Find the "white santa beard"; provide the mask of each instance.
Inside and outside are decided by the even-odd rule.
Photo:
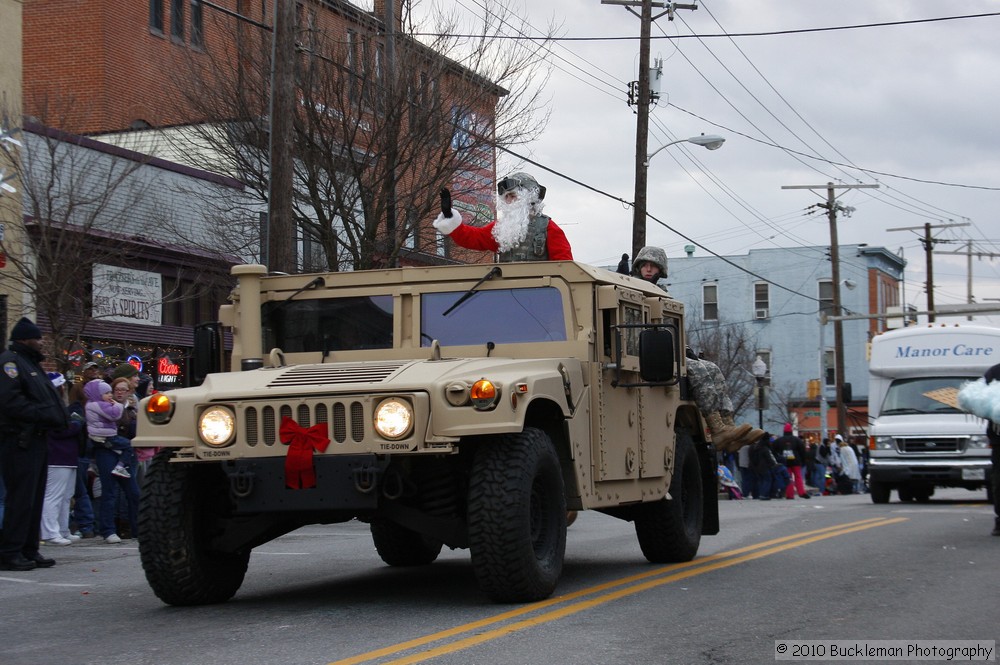
[[[529,210],[529,204],[526,196],[519,190],[517,198],[509,204],[502,199],[497,202],[497,220],[492,229],[492,235],[497,242],[501,252],[507,251],[519,245],[526,237],[530,219]]]

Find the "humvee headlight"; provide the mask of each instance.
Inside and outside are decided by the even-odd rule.
[[[149,421],[155,424],[164,424],[170,421],[173,413],[174,404],[170,397],[166,394],[162,393],[157,393],[149,398],[146,404],[145,409],[146,414]]]
[[[473,384],[470,391],[470,398],[474,407],[478,410],[489,410],[495,407],[500,397],[500,391],[499,387],[489,380],[481,379]]]
[[[205,410],[201,415],[198,422],[198,429],[201,440],[209,446],[220,447],[229,444],[233,439],[236,427],[235,415],[229,408],[220,406],[212,406]]]
[[[377,432],[386,439],[395,440],[401,439],[409,435],[413,427],[413,410],[409,403],[399,398],[389,398],[382,401],[374,411],[374,426]]]

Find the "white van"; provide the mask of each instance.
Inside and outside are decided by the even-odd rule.
[[[869,485],[873,503],[887,503],[894,487],[902,501],[930,499],[935,487],[964,487],[974,491],[986,486],[988,494],[991,468],[989,443],[985,435],[986,421],[960,411],[957,405],[957,392],[965,382],[980,378],[988,368],[1000,362],[1000,328],[971,325],[940,325],[930,324],[891,331],[874,337],[871,348],[869,401],[870,431]]]

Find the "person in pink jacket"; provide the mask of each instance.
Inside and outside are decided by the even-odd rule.
[[[115,401],[109,385],[102,380],[94,380],[84,385],[84,392],[87,398],[86,413],[88,433],[94,448],[94,460],[97,465],[102,488],[98,524],[100,534],[108,544],[120,543],[122,539],[117,533],[116,520],[116,510],[119,490],[126,496],[128,522],[131,535],[136,536],[138,529],[138,511],[139,491],[135,478],[126,469],[124,474],[119,466],[135,468],[134,452],[128,439],[119,435],[118,425],[125,409],[123,404]]]

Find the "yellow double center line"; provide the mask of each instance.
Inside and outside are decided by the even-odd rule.
[[[443,655],[460,651],[497,638],[559,619],[612,601],[666,584],[739,564],[819,541],[873,528],[905,522],[908,518],[872,518],[783,537],[707,556],[688,562],[659,567],[649,571],[546,600],[525,605],[510,611],[348,658],[333,662],[329,665],[354,665],[376,660],[476,631],[495,624],[505,624],[495,628],[387,662],[381,665],[405,665],[422,662]],[[553,609],[510,623],[504,623],[514,619],[539,612],[547,608]]]

